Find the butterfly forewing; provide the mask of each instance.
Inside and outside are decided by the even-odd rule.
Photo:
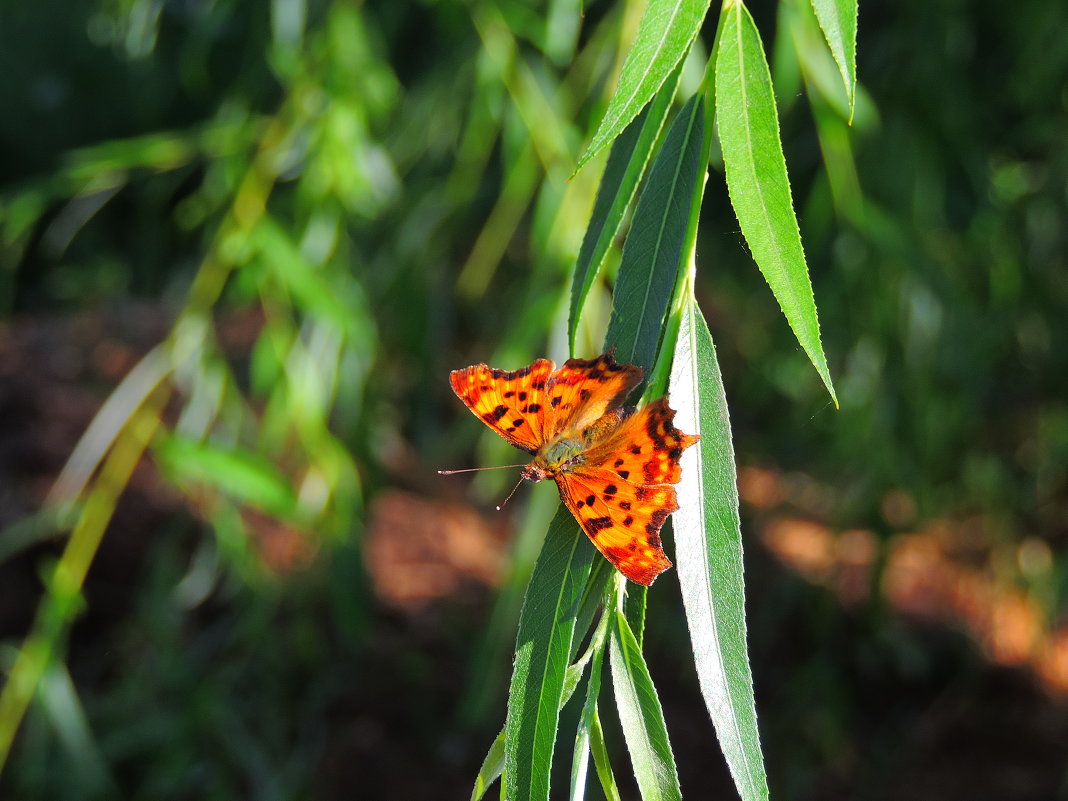
[[[611,353],[606,353],[592,360],[570,359],[550,377],[548,384],[549,403],[555,414],[555,432],[579,432],[595,422],[605,414],[621,405],[630,393],[642,380],[644,372],[641,368],[633,365],[617,363]]]
[[[555,368],[555,363],[547,359],[539,359],[527,367],[512,371],[499,370],[480,364],[451,372],[450,379],[453,390],[475,415],[510,443],[530,453],[534,453],[555,434],[546,393],[548,381]]]

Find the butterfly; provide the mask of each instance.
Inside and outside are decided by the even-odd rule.
[[[554,478],[562,499],[598,550],[629,580],[647,586],[672,564],[663,550],[659,534],[666,517],[678,508],[674,486],[681,478],[680,456],[700,436],[684,434],[673,426],[674,415],[666,396],[639,409],[621,404],[645,376],[642,367],[616,362],[611,351],[591,360],[570,359],[558,369],[552,360],[540,359],[518,370],[506,371],[479,364],[451,372],[450,381],[455,393],[477,417],[511,444],[534,456],[522,470],[521,478],[533,482]]]

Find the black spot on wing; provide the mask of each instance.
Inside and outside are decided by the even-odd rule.
[[[650,522],[646,526],[646,532],[651,535],[656,535],[662,526],[669,513],[666,509],[658,509],[653,512]]]
[[[490,424],[496,424],[507,412],[507,408],[503,405],[498,405],[495,409],[482,415],[483,419]]]
[[[595,536],[600,530],[613,527],[613,523],[610,517],[605,516],[603,517],[589,519],[584,522],[584,527],[591,536]]]

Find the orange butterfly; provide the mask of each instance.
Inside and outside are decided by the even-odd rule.
[[[503,371],[480,364],[451,372],[451,387],[471,411],[511,444],[535,456],[522,470],[522,478],[533,482],[554,478],[562,499],[598,549],[627,579],[647,586],[672,565],[662,548],[659,532],[667,516],[678,508],[674,486],[682,475],[679,461],[683,450],[698,441],[699,436],[683,434],[673,426],[674,413],[664,397],[640,409],[621,405],[645,374],[641,367],[616,363],[611,351],[592,360],[570,359],[557,371],[554,361],[542,359],[516,371]]]

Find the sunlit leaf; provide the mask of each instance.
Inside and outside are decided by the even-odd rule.
[[[595,135],[578,163],[579,168],[611,141],[615,139],[649,101],[683,58],[690,44],[698,33],[711,0],[648,0],[636,37],[624,63],[616,89]]]
[[[505,730],[502,729],[491,745],[476,777],[470,801],[479,801],[490,787],[503,773],[505,761]]]
[[[731,0],[725,8],[716,60],[716,117],[729,191],[741,228],[757,264],[766,279],[797,338],[817,370],[833,400],[837,401],[821,342],[816,308],[788,182],[770,73],[756,26],[746,8],[737,0]]]
[[[297,505],[296,498],[290,483],[274,464],[264,457],[246,450],[234,450],[180,436],[167,436],[157,447],[156,451],[159,462],[169,476],[182,483],[205,482],[241,502],[278,516],[285,517],[293,515]]]
[[[811,0],[812,7],[823,31],[832,54],[839,68],[848,98],[851,118],[855,103],[856,87],[856,45],[858,5],[857,0]]]
[[[675,424],[684,431],[700,433],[701,440],[682,454],[682,477],[677,489],[680,508],[673,516],[676,553],[676,563],[702,694],[736,785],[743,801],[758,801],[769,797],[757,726],[752,677],[747,654],[742,550],[735,462],[724,390],[711,336],[695,300],[686,304],[675,350],[671,382],[672,401],[677,410]]]

